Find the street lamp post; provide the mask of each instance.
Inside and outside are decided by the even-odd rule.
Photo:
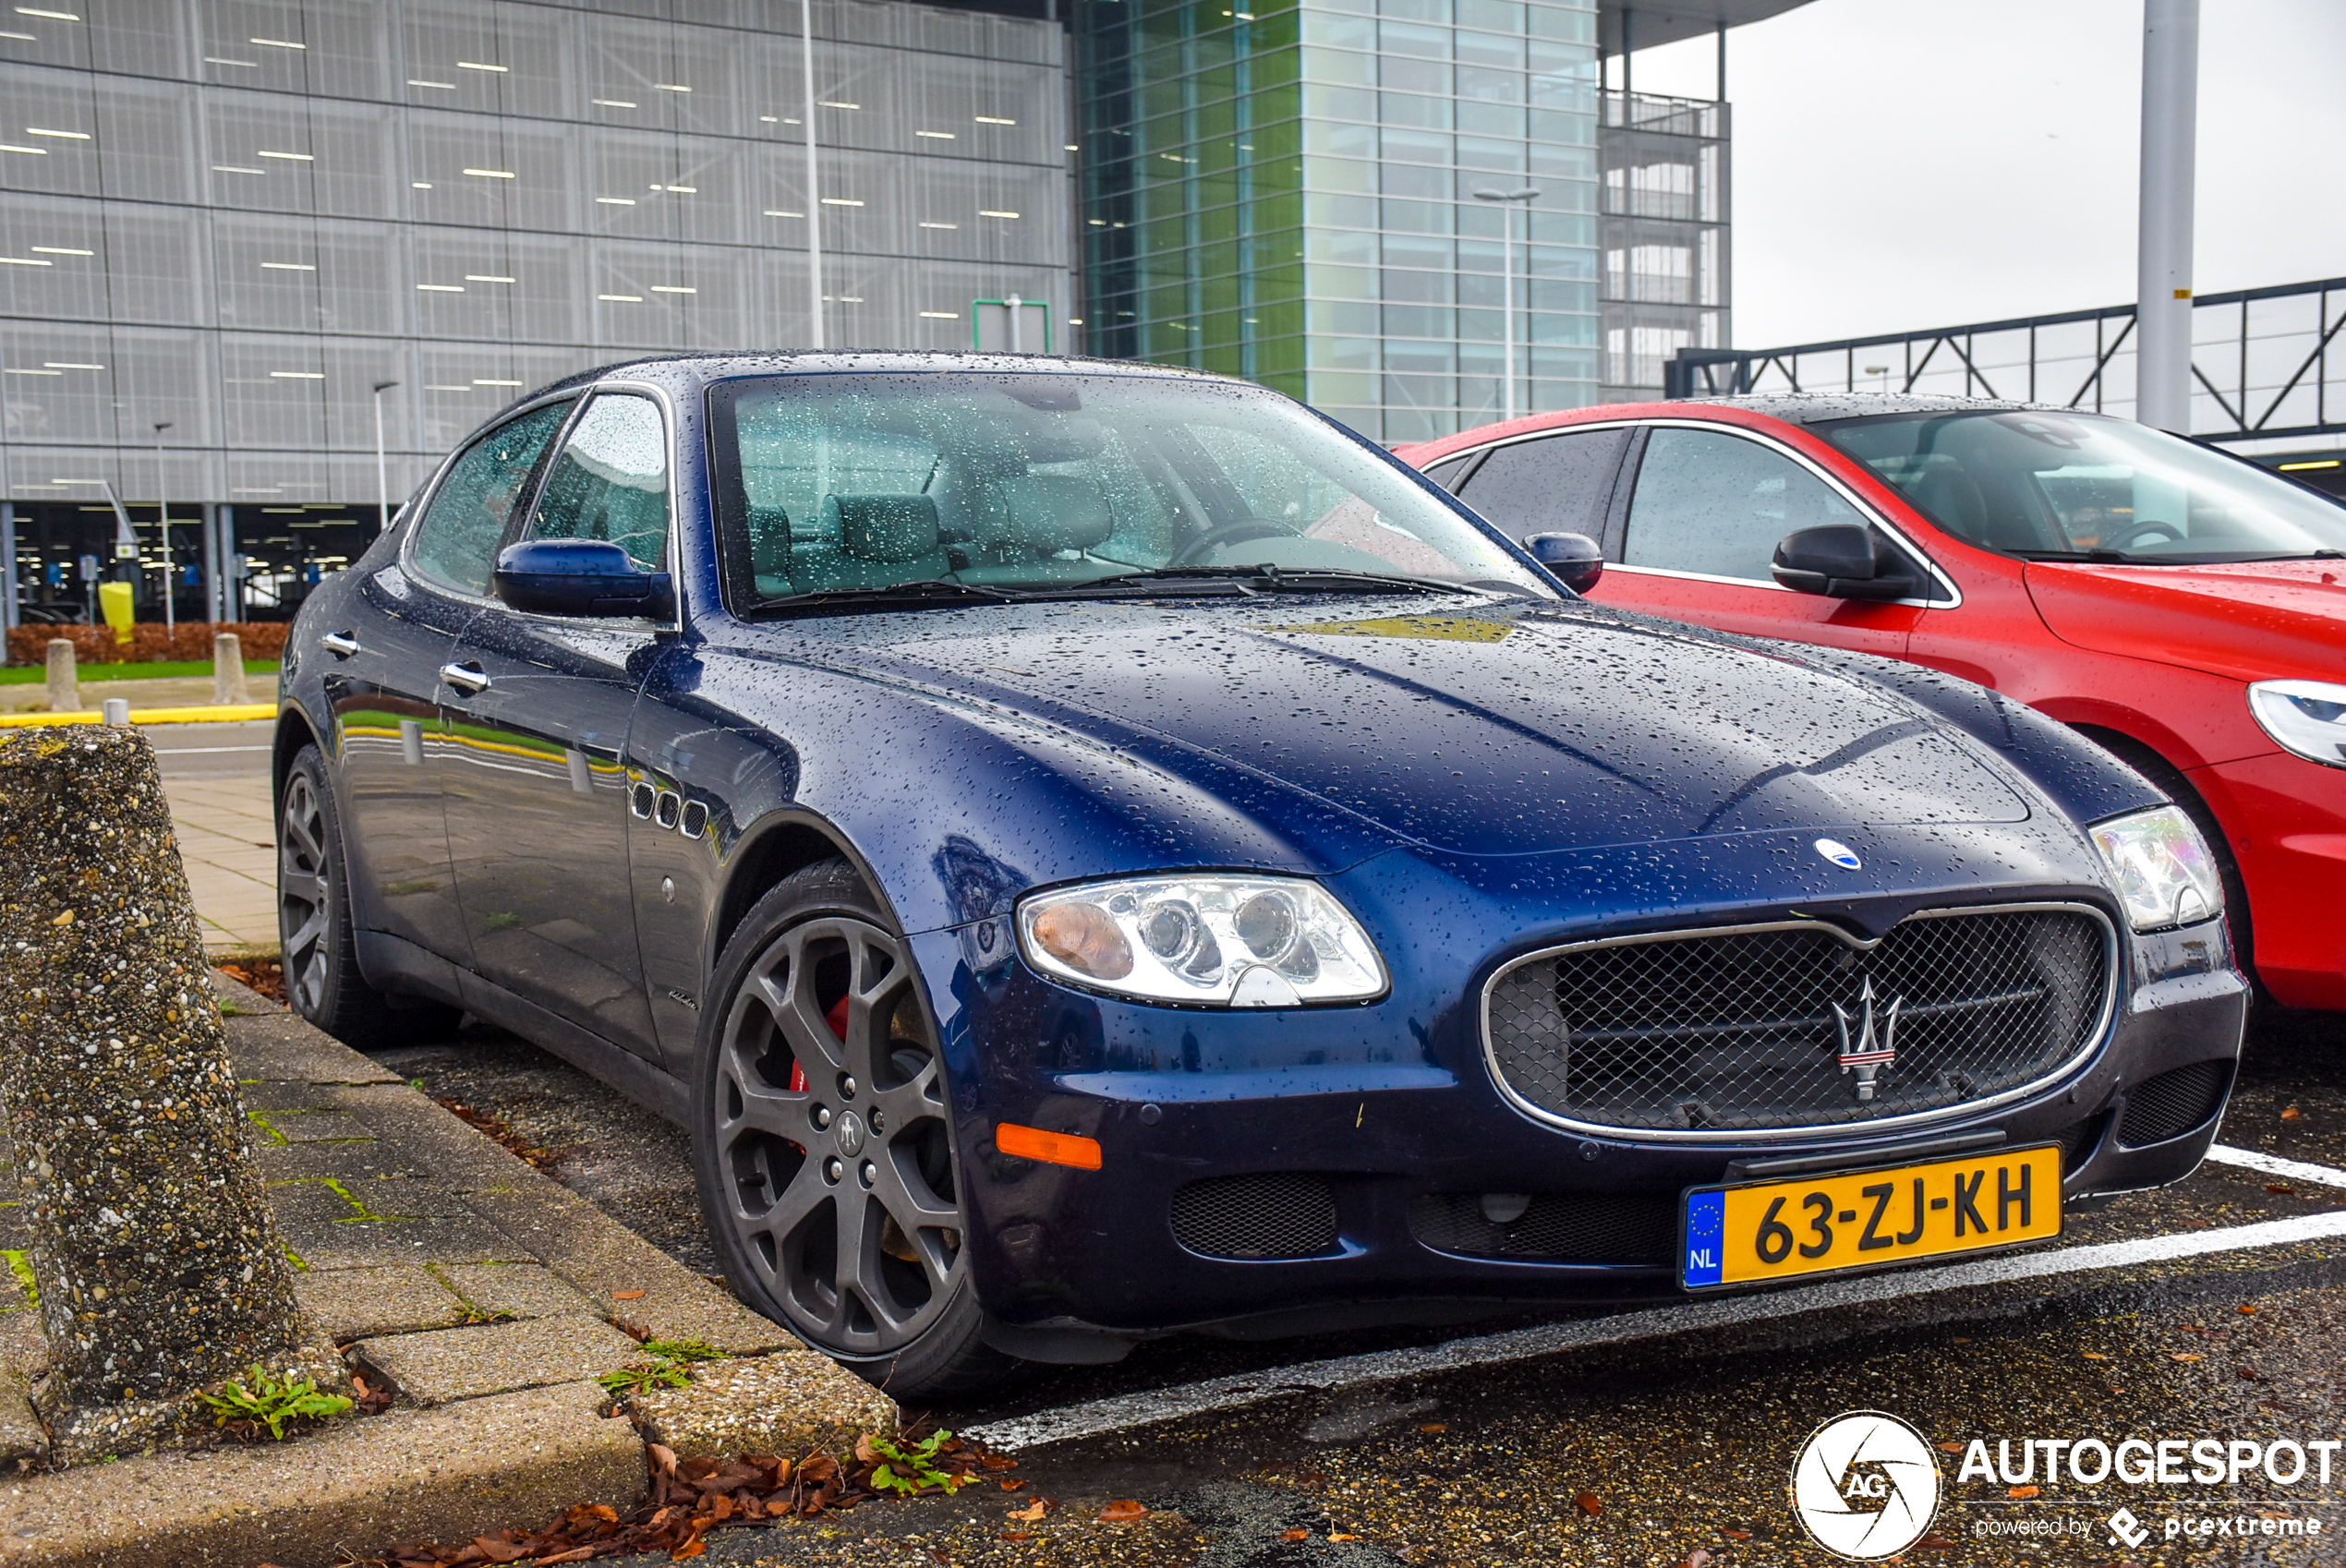
[[[1515,328],[1515,299],[1513,284],[1513,218],[1519,205],[1528,211],[1528,202],[1542,193],[1536,188],[1528,187],[1512,191],[1479,189],[1473,193],[1477,199],[1500,204],[1503,211],[1503,267],[1505,385],[1503,399],[1503,418],[1510,421],[1517,417],[1517,390]]]
[[[163,604],[166,630],[166,647],[175,628],[175,563],[172,549],[168,515],[167,487],[164,480],[163,433],[173,427],[173,421],[159,421],[152,424],[157,444],[158,464],[158,499],[159,530],[163,565]]]
[[[381,398],[383,392],[401,384],[395,380],[385,380],[372,384],[379,487],[379,533],[388,530],[388,505],[389,498],[382,403]]]
[[[2195,123],[2199,0],[2146,0],[2143,62],[2137,309],[2137,419],[2149,427],[2187,433],[2191,416],[2191,356]]]
[[[812,41],[811,0],[801,0],[802,26],[802,66],[804,122],[804,126],[806,177],[806,213],[811,324],[809,347],[821,350],[825,344],[818,187]]]

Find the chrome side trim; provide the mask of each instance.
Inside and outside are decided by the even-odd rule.
[[[1616,1127],[1569,1118],[1533,1104],[1514,1088],[1496,1061],[1492,1031],[1492,997],[1499,983],[1520,968],[1573,951],[1790,930],[1822,931],[1858,952],[1872,951],[1887,937],[1865,939],[1829,921],[1797,919],[1598,938],[1556,945],[1524,954],[1501,966],[1483,985],[1479,1007],[1481,1054],[1493,1085],[1509,1104],[1532,1120],[1565,1131],[1629,1141],[1682,1144],[1756,1144],[1871,1137],[1874,1133],[1920,1128],[1999,1107],[2032,1096],[2074,1072],[2106,1044],[2115,1019],[2120,973],[2117,929],[2106,912],[2088,903],[2056,900],[1933,909],[1917,911],[1896,923],[1989,914],[2047,912],[2083,913],[2095,921],[2104,935],[2105,986],[2101,1011],[2081,1049],[2034,1080],[1990,1097],[1896,1117],[1816,1126],[1735,1130],[1682,1130]]]

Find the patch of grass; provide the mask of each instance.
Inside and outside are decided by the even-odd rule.
[[[29,1261],[28,1252],[20,1249],[0,1249],[0,1260],[5,1262],[9,1272],[14,1276],[32,1305],[38,1307],[40,1298],[36,1281]]]
[[[77,680],[82,682],[129,680],[206,677],[214,673],[209,659],[199,661],[157,661],[95,664],[77,661]],[[10,666],[0,669],[0,685],[44,684],[46,677],[45,666]],[[278,660],[247,659],[243,661],[246,675],[276,675],[281,668]]]
[[[353,1402],[345,1396],[320,1393],[310,1379],[286,1380],[272,1378],[254,1363],[244,1379],[222,1384],[200,1395],[215,1415],[215,1425],[224,1429],[233,1423],[250,1423],[256,1436],[264,1429],[272,1441],[284,1441],[287,1423],[296,1420],[320,1420],[349,1411]]]
[[[647,1362],[636,1362],[602,1375],[597,1381],[611,1395],[642,1393],[657,1388],[684,1387],[691,1380],[690,1367],[695,1363],[723,1359],[723,1353],[697,1340],[652,1340],[644,1341],[642,1349],[655,1359]]]

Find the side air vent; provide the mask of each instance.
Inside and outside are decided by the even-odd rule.
[[[2205,1124],[2220,1109],[2231,1080],[2233,1063],[2219,1059],[2191,1064],[2153,1077],[2132,1091],[2119,1130],[2120,1144],[2138,1148],[2177,1138]]]
[[[1240,1260],[1296,1259],[1331,1255],[1337,1248],[1336,1204],[1331,1186],[1323,1176],[1281,1173],[1215,1178],[1189,1184],[1176,1191],[1171,1203],[1171,1223],[1177,1240],[1189,1250],[1208,1257]]]
[[[707,828],[709,813],[707,805],[701,801],[688,801],[683,806],[681,821],[681,831],[687,838],[700,838]]]

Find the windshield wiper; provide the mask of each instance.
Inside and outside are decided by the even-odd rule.
[[[1172,566],[1119,573],[1084,585],[1089,588],[1108,589],[1202,580],[1237,583],[1248,591],[1314,592],[1334,585],[1356,585],[1418,593],[1460,594],[1475,591],[1463,585],[1436,579],[1337,569],[1288,569],[1264,563],[1240,566]]]
[[[877,605],[943,605],[972,602],[1004,602],[1019,600],[1029,596],[1003,588],[941,578],[930,578],[895,584],[817,590],[762,600],[753,608],[753,612]]]
[[[2081,550],[2052,550],[2008,549],[2004,552],[2024,561],[2080,561],[2093,563],[2156,563],[2154,558],[2138,557],[2115,550],[2098,548]]]

